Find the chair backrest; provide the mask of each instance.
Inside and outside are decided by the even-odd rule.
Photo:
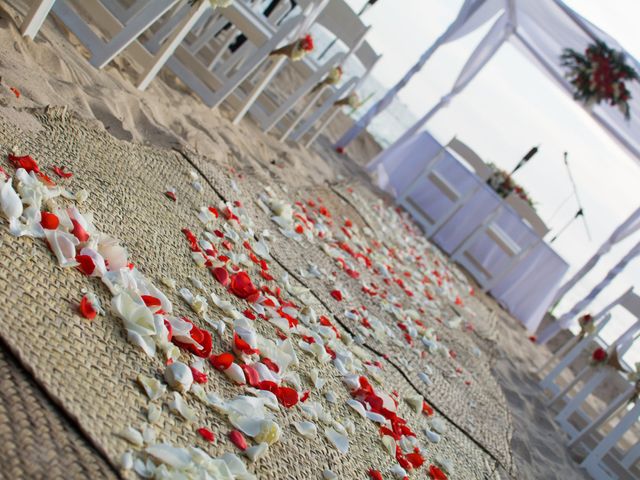
[[[635,316],[640,319],[640,296],[633,292],[633,288],[631,288],[620,297],[618,302],[620,306],[621,306],[627,310]]]
[[[481,158],[481,157],[466,144],[461,141],[455,136],[447,145],[447,147],[458,155],[468,163],[482,180],[488,179],[492,175],[492,170]]]
[[[514,192],[512,192],[507,197],[506,201],[536,233],[541,238],[545,236],[549,229],[531,205]]]
[[[349,47],[353,47],[362,37],[368,28],[354,10],[343,0],[331,0],[318,17],[317,22],[332,33]]]

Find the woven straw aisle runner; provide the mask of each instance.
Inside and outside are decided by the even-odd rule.
[[[90,441],[116,466],[128,445],[113,433],[129,425],[141,428],[149,402],[134,382],[139,373],[157,377],[162,367],[160,359],[151,360],[127,343],[121,322],[110,313],[90,323],[77,314],[77,305],[85,288],[96,293],[106,307],[111,296],[100,283],[73,270],[60,270],[42,241],[11,237],[3,226],[0,230],[0,286],[4,300],[0,304],[0,335],[18,359],[77,424]],[[3,159],[11,148],[34,157],[44,171],[53,165],[65,164],[75,176],[66,182],[71,190],[87,189],[92,195],[79,209],[94,213],[96,228],[121,239],[129,251],[131,260],[152,280],[163,274],[175,279],[179,286],[189,286],[188,277],[194,275],[201,279],[210,291],[226,295],[206,272],[196,270],[180,229],[201,230],[194,213],[202,205],[217,204],[219,197],[207,184],[223,185],[226,181],[218,166],[197,158],[197,165],[207,178],[201,180],[206,192],[198,194],[191,186],[190,166],[180,154],[118,141],[105,132],[92,129],[79,119],[39,113],[40,132],[23,132],[5,119],[0,119],[0,154]],[[289,424],[302,418],[296,408],[281,412],[277,419],[286,435],[269,450],[269,454],[250,467],[260,478],[319,478],[323,469],[330,468],[342,478],[365,478],[367,469],[374,467],[384,471],[392,462],[383,450],[373,423],[352,416],[343,404],[349,396],[336,374],[330,374],[325,391],[334,390],[340,406],[331,410],[335,418],[351,415],[359,431],[347,455],[341,455],[322,437],[310,442],[296,435]],[[160,440],[183,446],[198,445],[214,456],[235,449],[226,439],[230,424],[191,398],[187,399],[199,417],[195,425],[184,422],[165,410],[156,428]],[[437,455],[454,461],[457,479],[490,478],[496,466],[495,459],[450,423],[444,440],[436,445],[428,444],[421,431],[426,422],[423,416],[413,415],[403,402],[399,409],[427,445],[431,463]],[[227,399],[243,391],[212,371],[207,389]],[[385,369],[386,390],[396,389],[401,393],[415,391],[389,364]],[[204,425],[215,432],[218,440],[214,445],[205,444],[194,431]],[[169,294],[177,313],[195,318],[175,293]],[[18,475],[21,467],[3,458],[0,469],[11,476]],[[299,352],[301,374],[318,365]],[[178,203],[169,202],[163,194],[169,186],[178,188]],[[270,325],[260,325],[260,333],[273,339],[276,335]],[[276,264],[272,269],[275,277],[284,273]],[[58,457],[53,455],[45,469],[56,463]],[[321,397],[317,396],[327,410],[332,407]],[[230,346],[220,345],[219,352]]]

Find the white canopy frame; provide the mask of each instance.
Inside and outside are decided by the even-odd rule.
[[[470,56],[450,91],[392,145],[382,152],[367,165],[367,170],[372,173],[381,162],[393,155],[437,113],[468,85],[506,40],[511,40],[514,45],[567,93],[573,96],[573,87],[567,79],[560,58],[564,47],[582,51],[595,40],[602,40],[612,48],[625,52],[627,62],[640,72],[640,63],[627,53],[617,41],[582,17],[559,0],[465,0],[456,19],[397,84],[376,104],[337,142],[336,146],[344,147],[360,133],[376,115],[385,109],[414,75],[419,72],[439,46],[468,34],[483,25],[490,19],[497,17],[493,25]],[[617,108],[604,104],[588,106],[582,105],[585,111],[611,135],[636,161],[640,162],[640,84],[634,83],[627,85],[631,93],[630,107],[631,117],[628,121]],[[640,228],[640,207],[614,232],[580,270],[560,288],[555,298],[555,304],[616,244]],[[553,326],[552,330],[544,333],[545,341],[571,324],[577,308],[586,306],[613,278],[622,269],[614,268],[603,282],[562,317],[562,321]]]

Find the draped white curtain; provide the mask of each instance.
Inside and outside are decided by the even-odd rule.
[[[449,93],[441,98],[439,102],[402,135],[399,139],[373,159],[367,166],[367,170],[371,172],[375,170],[377,165],[381,163],[388,157],[397,155],[397,151],[402,145],[410,140],[440,109],[448,104],[454,96],[461,92],[475,77],[492,57],[513,30],[507,13],[503,13],[495,22],[493,26],[478,45],[467,61]]]
[[[336,142],[336,147],[345,147],[363,130],[368,126],[372,119],[389,106],[398,94],[417,73],[421,71],[423,67],[437,49],[442,45],[460,38],[475,30],[498,12],[503,5],[503,0],[465,0],[456,18],[441,36],[423,53],[419,59],[393,87],[388,90],[384,97],[375,104],[355,123],[353,127],[344,134],[341,139]]]
[[[627,237],[640,229],[640,207],[630,215],[628,219],[619,226],[600,247],[596,253],[587,261],[583,267],[579,270],[567,281],[562,285],[556,294],[553,303],[557,303],[576,283],[597,264],[601,257],[610,251],[613,246]]]
[[[537,343],[544,344],[561,330],[570,327],[576,320],[578,314],[582,312],[611,282],[630,262],[640,255],[640,241],[612,268],[611,268],[607,274],[585,297],[574,305],[568,312],[563,315],[554,323],[548,326],[539,333]]]

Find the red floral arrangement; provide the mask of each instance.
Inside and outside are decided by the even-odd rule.
[[[626,82],[639,80],[638,72],[626,63],[624,53],[610,48],[603,41],[597,41],[593,44],[589,45],[583,54],[568,48],[564,50],[561,56],[562,65],[567,68],[566,76],[575,89],[574,98],[581,101],[587,105],[598,104],[602,102],[606,102],[613,106],[617,106],[627,119],[631,116],[628,101],[632,98]]]

